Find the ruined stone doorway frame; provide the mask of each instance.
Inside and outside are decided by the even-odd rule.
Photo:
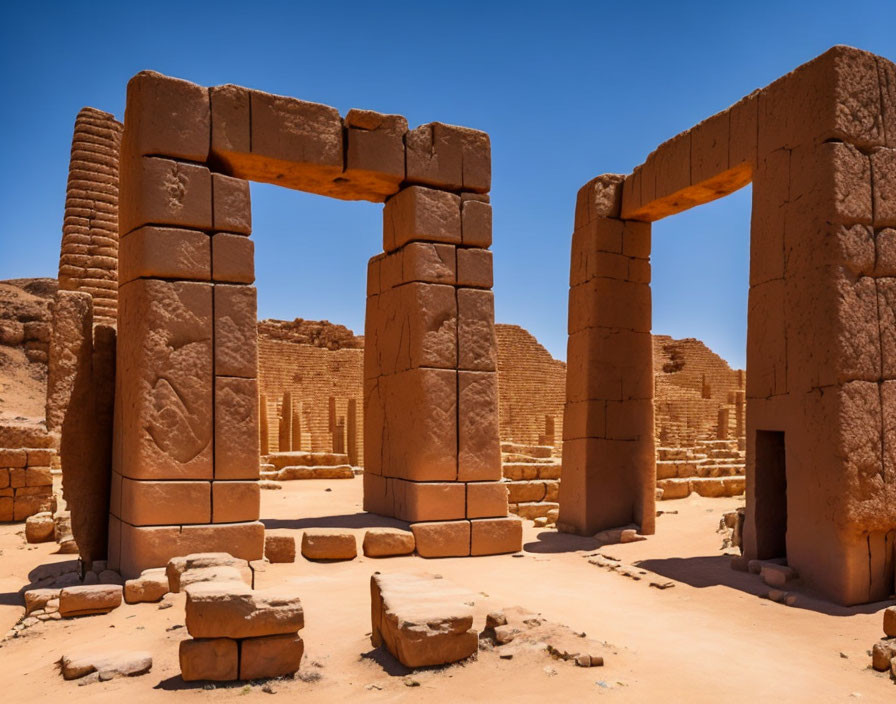
[[[229,85],[209,88],[145,71],[130,80],[121,153],[118,352],[108,562],[127,576],[165,564],[171,556],[201,551],[225,551],[249,560],[262,558],[264,528],[259,518],[256,302],[248,179],[349,200],[384,202],[384,253],[371,259],[369,267],[365,357],[365,509],[411,522],[421,556],[475,555],[518,550],[521,544],[521,522],[507,517],[506,490],[501,483],[491,253],[490,148],[487,134],[434,122],[408,132],[405,118],[352,109],[344,120],[334,108]]]
[[[896,431],[885,419],[896,414],[896,318],[891,313],[896,295],[896,261],[891,266],[886,243],[896,223],[896,66],[885,59],[848,47],[836,47],[662,145],[628,176],[607,174],[591,181],[578,192],[571,257],[567,391],[559,527],[582,535],[633,522],[649,535],[655,531],[655,464],[649,260],[651,222],[753,184],[747,347],[747,512],[744,533],[745,558],[757,558],[755,443],[757,431],[786,432],[788,559],[805,581],[839,602],[850,604],[884,598],[892,592],[896,516]]]

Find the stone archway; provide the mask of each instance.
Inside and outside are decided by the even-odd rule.
[[[896,269],[889,253],[896,223],[896,66],[885,59],[848,47],[836,47],[662,145],[629,175],[604,175],[581,188],[576,209],[570,285],[568,369],[560,523],[564,529],[585,534],[635,521],[644,533],[654,532],[654,451],[650,279],[650,223],[753,183],[747,353],[747,511],[744,537],[746,558],[766,558],[766,533],[781,533],[780,521],[786,521],[786,556],[804,580],[844,604],[884,599],[892,592],[896,517],[896,430],[890,418],[896,413]],[[757,439],[776,437],[767,468],[757,466]],[[786,498],[766,496],[765,485],[786,486]],[[778,476],[756,481],[765,470]]]
[[[365,365],[365,509],[412,522],[421,556],[480,555],[520,549],[521,523],[508,517],[506,491],[501,482],[491,257],[490,148],[486,133],[433,122],[408,132],[405,118],[352,109],[343,119],[334,108],[230,85],[208,88],[146,71],[129,81],[120,168],[118,349],[108,562],[128,577],[189,552],[223,550],[249,560],[262,557],[264,527],[259,521],[256,297],[248,179],[343,199],[384,202],[383,252],[369,261]]]

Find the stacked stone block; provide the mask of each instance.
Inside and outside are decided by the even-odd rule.
[[[491,210],[486,193],[490,183],[489,139],[483,133],[441,125],[421,127],[407,136],[407,179],[427,185],[408,185],[387,201],[384,211],[384,253],[371,259],[368,269],[368,292],[365,334],[365,509],[412,522],[418,551],[422,556],[473,555],[519,550],[521,543],[520,521],[507,518],[507,493],[502,483],[498,420],[497,360],[492,287]]]
[[[116,393],[116,441],[111,489],[109,563],[128,577],[162,565],[178,553],[223,550],[248,560],[262,558],[264,530],[259,518],[259,443],[256,371],[256,298],[248,182],[210,169],[211,108],[208,89],[146,71],[130,80],[121,155],[120,264],[118,378]]]
[[[94,319],[99,324],[115,325],[117,313],[119,159],[122,125],[110,114],[86,106],[79,112],[75,122],[68,179],[59,270],[59,290],[88,292],[94,299]]]
[[[22,521],[35,514],[45,511],[55,511],[55,504],[52,489],[51,463],[55,454],[54,450],[49,448],[13,449],[0,449],[0,522]]]
[[[655,479],[653,349],[651,334],[650,255],[650,224],[619,217],[624,177],[606,174],[591,181],[578,192],[570,274],[566,403],[563,428],[563,482],[560,488],[560,511],[558,524],[563,530],[590,535],[608,528],[637,523],[644,534],[653,533],[655,517],[653,483]]]
[[[890,247],[896,215],[896,67],[886,59],[840,45],[657,148],[644,163],[623,179],[619,218],[641,225],[723,196],[753,181],[746,399],[747,504],[743,554],[751,559],[786,557],[805,582],[844,604],[884,599],[893,589],[893,532],[896,527],[896,466],[892,460],[896,431],[891,422],[894,347]],[[622,498],[597,514],[607,519],[628,508],[629,492],[616,489],[631,472],[607,452],[596,453],[593,461],[578,462],[573,447],[564,459],[564,489],[604,465],[614,477],[602,484],[604,493]],[[619,328],[638,329],[644,315],[634,307],[636,298],[602,297],[605,318],[618,317]],[[578,306],[571,295],[570,370],[575,365],[574,318]],[[587,403],[587,421],[600,422],[600,407]],[[622,379],[623,388],[639,379],[640,364]],[[574,385],[567,396],[567,426],[576,401]],[[594,370],[603,359],[593,350],[585,356]],[[574,236],[573,271],[581,248]],[[594,379],[612,380],[612,375],[596,370]]]

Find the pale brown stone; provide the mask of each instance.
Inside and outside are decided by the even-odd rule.
[[[470,555],[488,555],[515,552],[522,550],[522,522],[518,518],[510,517],[508,518],[484,518],[471,521],[471,534]]]
[[[419,240],[452,244],[460,244],[462,240],[461,231],[461,202],[460,197],[451,193],[418,186],[412,186],[403,189],[387,201],[383,213],[383,226],[384,248],[388,253],[410,242]]]
[[[507,515],[508,485],[503,482],[472,482],[466,484],[466,518],[483,518],[502,517]]]
[[[256,288],[251,286],[214,285],[215,336],[215,375],[254,378],[257,374]]]
[[[25,535],[27,543],[39,543],[53,540],[55,536],[55,526],[52,515],[48,512],[32,515],[26,519],[25,528]]]
[[[225,552],[194,553],[183,556],[174,557],[167,562],[165,570],[168,581],[169,589],[173,594],[181,591],[181,579],[184,572],[213,568],[221,568],[226,567],[235,569],[247,585],[251,586],[252,580],[252,574],[247,560],[235,557]]]
[[[486,133],[466,128],[436,122],[421,126],[408,132],[405,139],[406,147],[406,179],[412,183],[419,183],[449,190],[463,190],[486,194],[491,188],[491,163],[490,140]]]
[[[411,525],[415,540],[417,553],[423,557],[447,557],[466,556],[470,554],[470,539],[471,535],[470,522],[465,520],[429,522],[416,523]]]
[[[211,276],[214,283],[228,283],[251,284],[255,282],[254,253],[254,242],[248,237],[226,233],[217,233],[211,238],[212,244],[212,253]]]
[[[296,552],[295,538],[290,535],[265,534],[265,557],[272,563],[291,563],[295,562]]]
[[[345,116],[346,136],[346,167],[344,177],[352,182],[352,187],[369,194],[370,200],[384,200],[397,191],[405,176],[405,156],[404,137],[408,128],[407,119],[397,115],[386,115],[365,110],[352,109]]]
[[[179,647],[179,661],[182,679],[187,682],[200,680],[217,681],[230,681],[237,680],[239,675],[238,646],[235,640],[228,638],[198,639],[192,638],[181,641]]]
[[[125,652],[91,652],[87,651],[64,655],[60,660],[60,669],[64,678],[68,680],[81,678],[94,672],[99,673],[101,680],[107,680],[115,676],[124,676],[131,677],[145,674],[151,670],[153,661],[151,654],[145,651]]]
[[[107,613],[121,605],[123,588],[119,585],[98,584],[68,587],[61,590],[59,597],[59,612],[63,617],[67,617]]]
[[[458,466],[457,477],[459,481],[484,481],[501,479],[501,457],[499,437],[498,400],[498,375],[494,372],[478,372],[458,371]]]
[[[216,523],[228,523],[258,520],[260,512],[260,489],[257,481],[214,481],[212,485],[212,521]]]
[[[257,383],[255,379],[245,379],[226,377],[215,377],[215,460],[214,475],[215,479],[257,479],[259,475],[259,436],[257,428],[258,408]]]
[[[134,526],[171,525],[197,523],[209,523],[211,519],[211,483],[206,481],[146,481],[121,478],[119,518]]]
[[[299,670],[304,649],[302,638],[296,634],[285,634],[260,637],[246,638],[240,642],[239,680],[248,680],[290,676]]]
[[[300,600],[292,591],[277,588],[265,590],[253,590],[236,582],[219,583],[208,582],[192,585],[186,589],[186,624],[188,632],[195,638],[248,638],[271,635],[296,633],[304,627],[303,613]]]
[[[357,556],[357,545],[355,535],[348,531],[341,531],[325,529],[308,529],[303,532],[301,548],[301,553],[306,559],[317,560],[351,560]]]
[[[387,557],[413,554],[415,548],[415,540],[412,532],[404,530],[388,528],[374,528],[366,530],[363,541],[363,551],[365,556],[372,557]]]
[[[213,225],[215,230],[247,235],[251,234],[251,207],[249,183],[244,180],[213,172],[212,177],[213,205]]]

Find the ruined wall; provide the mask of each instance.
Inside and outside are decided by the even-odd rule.
[[[76,117],[72,143],[59,268],[59,290],[85,291],[93,296],[94,323],[116,325],[118,286],[118,221],[119,155],[123,126],[113,115],[85,106]]]
[[[501,440],[528,444],[539,444],[545,434],[545,417],[550,416],[555,420],[555,446],[559,447],[562,440],[563,405],[565,400],[566,363],[553,358],[531,333],[517,325],[497,324],[496,329],[498,352],[499,391],[499,417]]]
[[[745,377],[743,370],[734,370],[720,357],[699,340],[692,338],[676,340],[663,335],[653,337],[655,388],[655,418],[656,436],[666,444],[674,446],[689,446],[697,439],[704,439],[716,436],[720,408],[728,408],[728,435],[733,437],[736,433],[735,394],[744,389]]]

